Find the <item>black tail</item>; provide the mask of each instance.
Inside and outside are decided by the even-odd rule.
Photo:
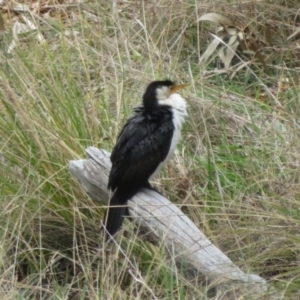
[[[114,194],[110,200],[109,206],[106,212],[104,219],[106,229],[108,233],[106,233],[106,239],[115,234],[120,228],[123,222],[124,217],[128,215],[127,202],[130,199],[137,193],[140,188],[136,188],[133,190],[123,189],[122,191],[119,187],[114,193]],[[140,187],[146,188],[157,191],[151,186],[149,182],[147,182]]]
[[[110,201],[110,203],[105,215],[104,222],[106,222],[105,226],[107,231],[106,237],[109,238],[109,233],[111,236],[113,235],[119,230],[123,222],[125,215],[127,215],[127,207],[125,206],[127,202],[130,197],[126,196],[123,192],[122,194],[119,190],[116,190]]]

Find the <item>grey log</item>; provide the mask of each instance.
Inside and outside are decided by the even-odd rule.
[[[168,200],[158,193],[145,189],[140,192],[132,199],[128,202],[130,216],[137,225],[147,229],[156,240],[162,242],[169,253],[171,253],[178,262],[185,262],[199,272],[206,276],[210,281],[217,282],[231,281],[232,280],[247,283],[259,284],[261,291],[266,289],[265,280],[257,275],[245,273],[238,267],[199,230],[196,226],[184,213]],[[84,189],[92,199],[107,205],[109,200],[109,192],[107,188],[108,175],[111,168],[110,155],[107,151],[98,149],[94,147],[90,147],[85,150],[90,158],[70,161],[69,165],[69,169],[73,176],[77,178]]]

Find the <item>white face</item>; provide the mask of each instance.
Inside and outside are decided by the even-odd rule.
[[[170,97],[171,91],[171,87],[163,86],[159,87],[156,91],[156,93],[158,101],[165,100]]]

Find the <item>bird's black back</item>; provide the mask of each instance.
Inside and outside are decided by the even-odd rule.
[[[170,106],[166,105],[159,105],[156,109],[149,111],[141,107],[135,110],[136,114],[126,122],[118,138],[111,155],[112,167],[109,177],[108,187],[113,191],[122,188],[124,191],[124,194],[128,188],[136,193],[140,188],[146,184],[161,162],[165,160],[169,151],[174,131],[174,126],[172,120],[173,114]]]

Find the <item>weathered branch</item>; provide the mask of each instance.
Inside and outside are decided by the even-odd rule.
[[[212,244],[208,238],[204,235],[186,215],[168,200],[158,193],[150,190],[144,189],[128,202],[129,212],[132,218],[133,222],[146,229],[158,240],[163,242],[168,251],[172,253],[178,262],[185,262],[212,281],[237,280],[241,282],[261,283],[264,287],[265,280],[259,276],[252,274],[246,274],[231,261],[225,254]],[[79,180],[85,190],[92,199],[107,205],[109,198],[109,193],[107,189],[107,182],[111,164],[109,158],[110,154],[104,150],[100,150],[94,147],[89,147],[86,151],[90,159],[71,161],[69,165],[70,172]]]

